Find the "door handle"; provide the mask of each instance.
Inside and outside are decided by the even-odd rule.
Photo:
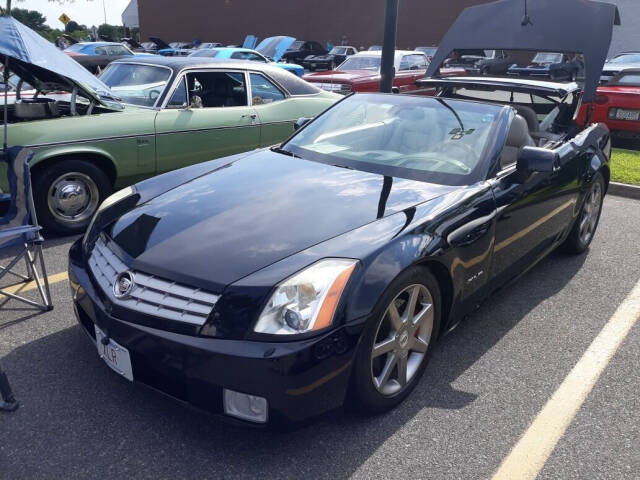
[[[240,117],[242,118],[252,118],[250,119],[254,120],[258,117],[257,116],[256,114],[245,114]]]

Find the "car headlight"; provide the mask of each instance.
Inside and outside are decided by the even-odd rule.
[[[103,211],[121,201],[137,193],[135,186],[129,186],[114,193],[105,199],[100,205],[93,216],[84,235],[83,242],[86,245],[94,225],[96,219]]]
[[[297,273],[278,286],[262,312],[253,330],[258,333],[285,335],[297,334],[320,330],[331,325],[338,304],[344,289],[356,265],[357,260],[351,259],[324,259]]]

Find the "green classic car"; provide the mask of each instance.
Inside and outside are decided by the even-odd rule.
[[[35,99],[48,108],[34,109],[30,119],[28,103],[35,100],[24,98],[9,106],[9,145],[29,146],[35,151],[32,168],[34,198],[40,223],[50,231],[66,234],[82,232],[102,200],[113,191],[151,176],[196,163],[281,142],[291,134],[298,118],[316,116],[341,97],[323,91],[280,68],[254,62],[172,57],[147,57],[138,59],[124,59],[112,62],[99,77],[121,102],[116,102],[100,97],[83,85],[73,84],[74,94],[54,92],[55,85]]]

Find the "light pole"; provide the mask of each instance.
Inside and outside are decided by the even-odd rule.
[[[394,58],[396,42],[398,7],[399,0],[386,0],[386,5],[384,29],[384,35],[381,64],[381,74],[380,91],[384,93],[391,93],[394,75]]]
[[[107,24],[107,18],[106,11],[105,0],[103,0],[103,6],[104,20],[104,24]]]

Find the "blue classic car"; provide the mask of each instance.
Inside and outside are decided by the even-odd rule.
[[[72,45],[65,49],[64,52],[73,55],[112,56],[122,57],[120,56],[148,56],[154,54],[141,52],[133,52],[126,46],[121,43],[115,42],[109,42],[103,41],[101,42],[80,42]]]
[[[301,65],[282,63],[278,62],[282,54],[288,47],[287,42],[293,43],[294,39],[291,37],[272,37],[264,40],[258,46],[256,50],[245,48],[227,47],[204,49],[195,50],[188,56],[201,57],[213,57],[221,59],[234,59],[254,61],[265,63],[270,63],[291,72],[300,77],[304,74],[304,69]],[[274,43],[270,39],[278,39]],[[259,50],[263,46],[263,53]]]

